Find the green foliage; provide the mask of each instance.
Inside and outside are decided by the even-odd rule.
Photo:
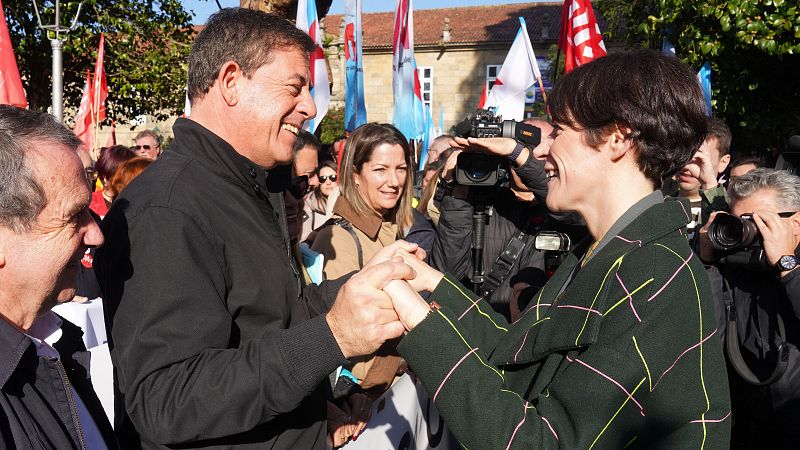
[[[675,46],[677,57],[697,70],[706,60],[712,64],[712,104],[715,115],[726,121],[733,131],[735,149],[763,152],[780,150],[789,135],[800,133],[800,10],[796,0],[710,0],[698,1],[676,0],[599,0],[596,5],[608,24],[608,36],[622,40],[630,47],[660,48],[666,31]]]
[[[108,81],[109,97],[107,101],[108,119],[123,120],[146,114],[151,115],[160,120],[182,112],[184,107],[187,61],[191,40],[191,14],[184,10],[180,0],[85,0],[81,10],[77,28],[67,35],[63,48],[64,101],[66,113],[71,108],[77,109],[85,82],[87,69],[93,72],[101,32],[105,32],[105,69]],[[5,15],[31,109],[46,110],[51,104],[52,53],[49,38],[38,27],[31,1],[7,0],[4,4]],[[44,0],[36,0],[44,25],[52,24],[54,20],[54,2]],[[74,0],[59,3],[63,26],[75,17],[79,2]]]
[[[328,110],[320,125],[321,131],[320,140],[323,145],[331,145],[336,139],[345,137],[345,126],[344,122],[345,118],[345,109],[341,107],[337,108],[332,108]]]

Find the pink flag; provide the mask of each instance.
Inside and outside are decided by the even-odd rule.
[[[91,72],[87,69],[86,83],[85,83],[78,111],[75,118],[75,126],[73,131],[77,137],[81,139],[88,149],[92,150],[94,146],[94,137],[93,118],[91,100],[93,96],[92,91]]]
[[[7,104],[17,106],[23,108],[27,108],[28,104],[22,84],[16,60],[13,51],[13,47],[7,26],[2,4],[0,2],[0,104]]]
[[[93,81],[94,81],[92,92],[92,107],[93,123],[97,126],[106,116],[105,102],[108,96],[108,90],[105,71],[104,70],[104,33],[101,34]]]

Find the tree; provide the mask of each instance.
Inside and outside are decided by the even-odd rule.
[[[293,21],[296,17],[298,0],[240,0],[240,7],[245,8],[249,8],[268,12],[279,15]],[[321,19],[325,17],[331,5],[333,0],[316,0],[317,15]]]
[[[105,68],[108,79],[109,91],[107,121],[130,119],[140,115],[151,115],[160,120],[181,113],[184,107],[187,62],[193,30],[191,26],[192,15],[184,10],[180,0],[84,0],[76,29],[68,34],[63,47],[64,96],[65,112],[78,107],[87,69],[93,70],[101,31],[105,33]],[[4,6],[12,40],[15,44],[15,52],[31,109],[46,110],[51,104],[52,55],[49,39],[38,27],[32,3],[28,1],[6,0]],[[43,0],[36,0],[44,24],[52,24],[54,17],[54,3]],[[61,1],[62,24],[75,17],[78,1]]]
[[[675,46],[676,56],[696,70],[707,60],[712,64],[712,103],[715,115],[726,121],[734,135],[734,149],[762,152],[781,150],[790,135],[800,133],[800,12],[796,1],[782,0],[707,0],[700,2],[681,0],[600,0],[595,4],[607,21],[609,36],[621,39],[630,47],[661,48],[663,38],[666,34]]]

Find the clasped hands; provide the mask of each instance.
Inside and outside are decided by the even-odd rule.
[[[345,358],[372,354],[387,340],[395,338],[412,329],[425,318],[430,309],[428,303],[419,296],[418,291],[433,291],[444,275],[423,262],[426,253],[415,244],[402,241],[396,241],[379,252],[339,290],[334,304],[326,316],[328,324]]]

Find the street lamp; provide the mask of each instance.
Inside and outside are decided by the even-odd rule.
[[[59,122],[63,122],[63,78],[62,55],[62,34],[66,34],[76,28],[77,22],[83,2],[79,4],[77,12],[71,25],[67,28],[61,26],[60,0],[54,0],[55,8],[55,19],[53,25],[43,25],[42,22],[36,0],[32,0],[37,18],[39,28],[43,30],[47,36],[48,32],[54,32],[54,35],[50,40],[52,51],[52,113]]]

